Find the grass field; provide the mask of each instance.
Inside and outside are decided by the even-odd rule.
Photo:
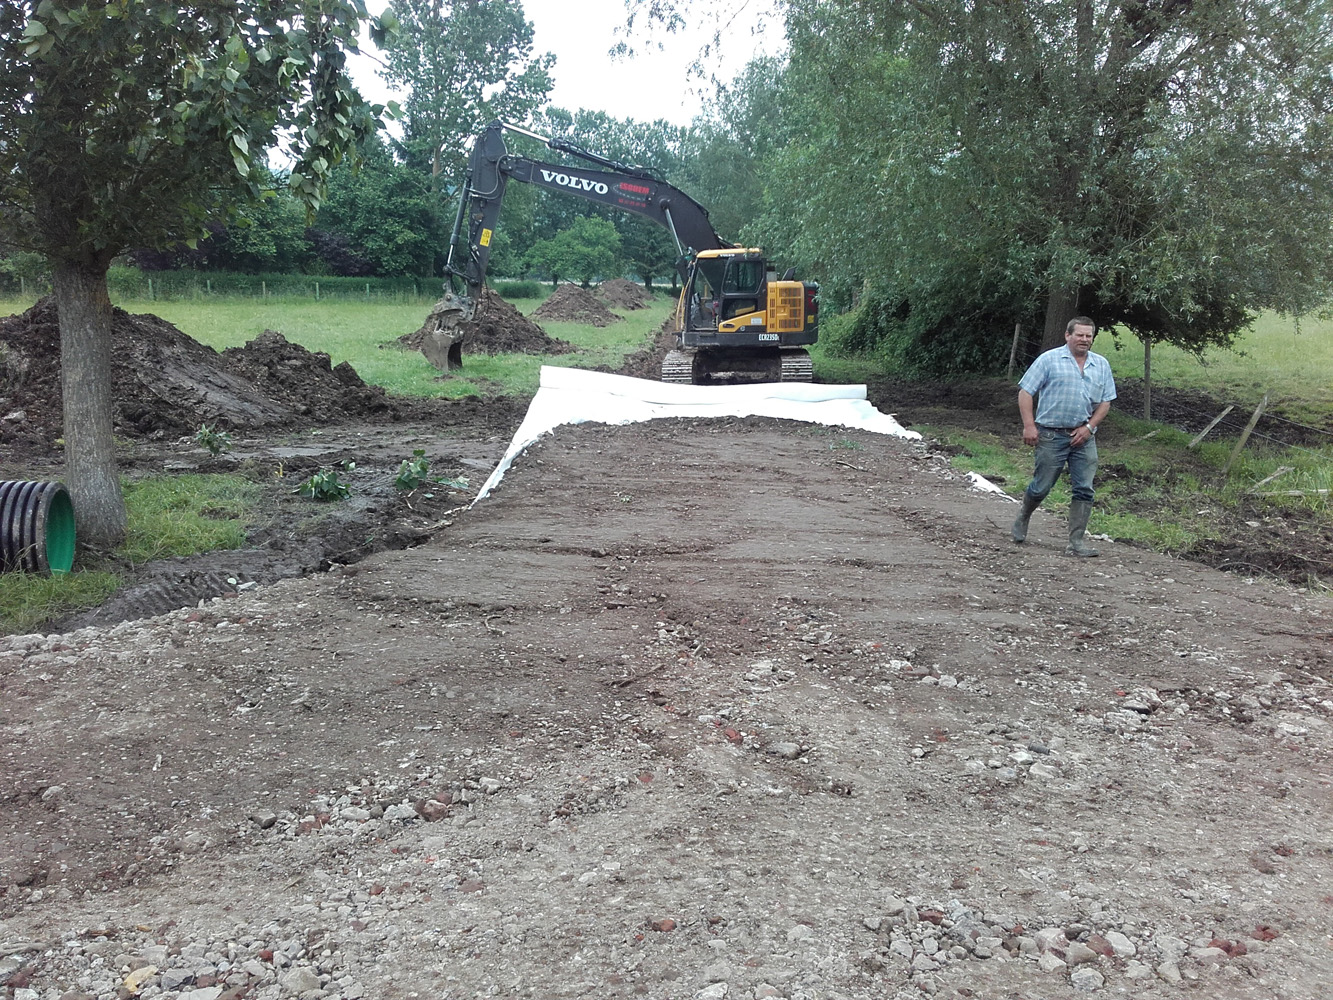
[[[241,346],[269,328],[307,349],[328,353],[334,365],[347,360],[363,379],[394,394],[445,397],[535,393],[541,365],[618,367],[624,357],[650,342],[673,306],[672,300],[660,296],[645,310],[617,310],[623,321],[601,329],[570,323],[542,323],[549,336],[575,344],[576,353],[556,356],[464,354],[464,369],[444,376],[419,353],[390,346],[399,337],[420,328],[434,300],[366,302],[339,300],[226,298],[163,301],[133,300],[115,302],[130,313],[151,313],[165,319],[196,340],[217,350]],[[32,301],[0,300],[0,316],[28,309]],[[525,315],[540,305],[541,299],[523,299],[512,302]]]
[[[1152,383],[1200,390],[1226,401],[1252,409],[1266,395],[1292,419],[1320,424],[1333,409],[1333,319],[1295,319],[1264,313],[1250,330],[1243,333],[1232,350],[1212,349],[1199,356],[1165,345],[1154,345],[1151,355]],[[1112,337],[1098,337],[1095,350],[1107,356],[1117,377],[1143,377],[1144,353],[1140,338],[1122,331]]]

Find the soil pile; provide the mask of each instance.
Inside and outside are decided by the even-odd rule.
[[[346,363],[332,369],[328,355],[313,354],[270,331],[243,348],[221,354],[197,342],[157,316],[130,314],[115,308],[112,317],[114,428],[120,436],[155,439],[192,433],[203,421],[228,428],[289,427],[315,420],[327,422],[378,413],[389,408],[382,390],[367,386]],[[63,430],[59,326],[55,301],[48,296],[23,313],[0,320],[0,443],[9,457],[51,453]]]
[[[538,324],[523,316],[518,310],[490,288],[485,286],[471,320],[458,326],[463,334],[462,346],[464,353],[487,354],[512,353],[535,354],[559,354],[573,352],[574,346],[565,341],[549,337]],[[442,299],[433,308],[425,323],[417,331],[399,338],[397,343],[408,349],[420,350],[427,333],[436,329],[439,315],[450,310]]]
[[[112,312],[112,388],[116,434],[132,437],[168,437],[195,431],[201,421],[231,428],[270,427],[300,423],[305,415],[300,404],[291,404],[297,383],[321,367],[328,371],[328,361],[299,348],[288,356],[287,384],[278,392],[266,391],[242,373],[232,371],[220,354],[190,338],[156,315],[131,316],[120,308]],[[47,297],[20,315],[0,320],[4,420],[0,420],[0,443],[11,456],[50,451],[61,433],[60,328],[55,301]],[[337,395],[320,415],[322,420],[348,414],[343,400],[353,403],[353,412],[364,411],[364,393],[374,393],[348,368],[344,374],[359,384],[361,393],[347,391],[353,386],[340,379]]]
[[[646,308],[651,301],[652,296],[644,287],[622,278],[617,278],[599,284],[596,295],[608,306],[613,308],[632,309]]]
[[[573,284],[561,285],[533,312],[533,316],[550,321],[574,322],[597,327],[606,327],[621,319],[613,313],[591,292]]]
[[[328,354],[310,351],[289,341],[278,331],[266,330],[261,334],[241,347],[224,350],[219,358],[229,371],[248,379],[265,395],[290,407],[302,417],[322,423],[374,416],[390,409],[384,389],[365,383],[347,361],[333,366]]]

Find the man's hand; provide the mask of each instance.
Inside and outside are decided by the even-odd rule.
[[[1084,424],[1074,429],[1071,433],[1071,446],[1075,447],[1079,447],[1085,444],[1093,435],[1088,425]]]
[[[1017,402],[1021,420],[1023,425],[1023,441],[1029,446],[1036,446],[1039,439],[1039,433],[1035,423],[1034,400],[1032,395],[1020,388],[1017,398]]]

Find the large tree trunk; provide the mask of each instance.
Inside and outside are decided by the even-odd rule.
[[[1059,286],[1049,289],[1042,341],[1042,351],[1048,350],[1062,346],[1065,342],[1065,330],[1069,320],[1076,316],[1079,302],[1079,288]]]
[[[112,549],[125,539],[128,517],[118,478],[112,427],[113,402],[111,368],[111,311],[105,270],[58,261],[53,269],[53,284],[58,310],[61,339],[61,360],[66,481],[74,507],[77,534],[82,545]]]

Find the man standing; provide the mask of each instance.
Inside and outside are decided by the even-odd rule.
[[[1045,352],[1036,359],[1019,381],[1018,406],[1022,420],[1024,443],[1036,447],[1034,475],[1023,496],[1021,509],[1012,526],[1012,538],[1017,544],[1026,540],[1030,516],[1047,496],[1063,468],[1068,465],[1072,494],[1069,517],[1069,542],[1064,554],[1080,557],[1098,556],[1099,551],[1083,543],[1094,500],[1093,482],[1098,463],[1096,433],[1117,394],[1108,360],[1090,350],[1097,331],[1093,320],[1080,316],[1068,321],[1064,346]]]

